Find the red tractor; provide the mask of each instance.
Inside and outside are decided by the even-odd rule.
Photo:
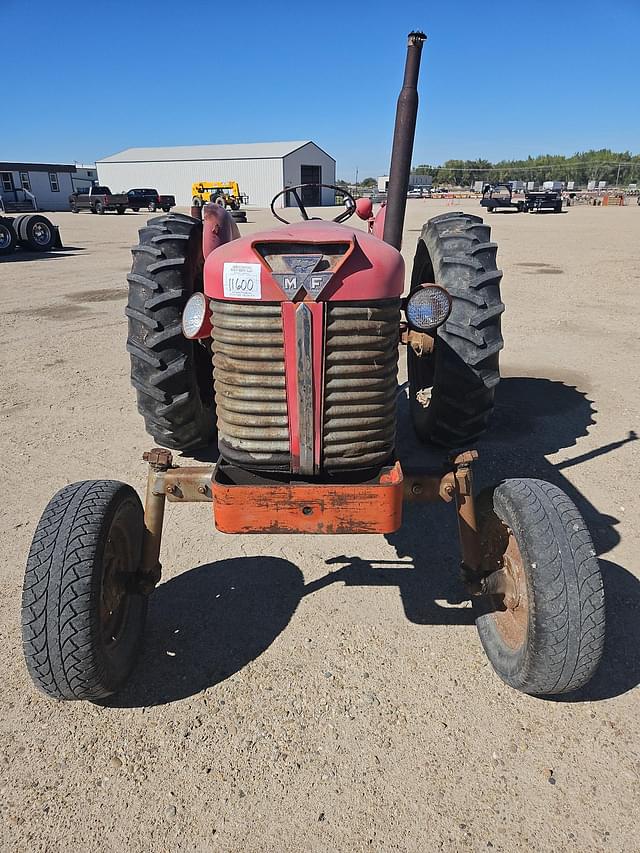
[[[504,480],[475,499],[472,480],[473,442],[488,425],[499,378],[498,357],[502,347],[500,281],[490,230],[478,216],[450,212],[428,221],[418,241],[409,292],[404,298],[404,265],[400,250],[418,101],[417,81],[424,34],[409,35],[404,85],[398,103],[387,204],[373,217],[370,202],[347,196],[346,208],[331,222],[310,218],[297,187],[286,187],[299,206],[302,221],[241,238],[228,212],[212,203],[192,217],[174,213],[149,220],[134,251],[127,310],[132,379],[148,431],[161,446],[144,454],[149,467],[145,507],[131,486],[106,479],[66,485],[49,503],[39,523],[29,555],[23,597],[23,640],[28,669],[38,688],[59,699],[98,699],[121,689],[135,664],[144,629],[148,597],[160,579],[159,555],[165,502],[212,501],[215,526],[224,533],[392,533],[401,527],[405,501],[435,501],[451,505],[457,513],[464,585],[473,603],[481,642],[498,675],[509,685],[532,694],[556,694],[577,689],[590,679],[600,660],[604,638],[603,584],[590,535],[576,507],[561,490],[541,480]],[[453,450],[437,470],[415,470],[401,465],[395,452],[398,344],[407,348],[410,419],[420,440]],[[216,441],[220,452],[216,466],[177,467],[169,448],[186,453]],[[367,231],[344,224],[354,213],[369,222]]]

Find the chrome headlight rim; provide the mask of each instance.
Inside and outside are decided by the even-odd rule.
[[[404,309],[408,325],[411,329],[421,332],[429,332],[434,331],[445,323],[451,313],[453,302],[451,295],[443,286],[433,283],[423,283],[406,298]],[[415,319],[415,313],[412,319],[411,312],[411,303],[423,295],[425,291],[437,291],[439,300],[441,300],[439,317],[436,322],[420,325]]]

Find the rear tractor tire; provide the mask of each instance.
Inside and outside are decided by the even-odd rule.
[[[97,700],[116,692],[123,686],[138,658],[147,612],[147,597],[137,590],[137,575],[140,564],[144,527],[142,506],[135,490],[123,483],[105,480],[80,482],[66,486],[54,496],[45,509],[36,529],[29,554],[23,587],[22,614],[23,649],[29,674],[37,687],[51,698]]]
[[[216,423],[212,360],[210,341],[187,340],[182,334],[181,321],[184,305],[194,292],[203,290],[202,222],[183,214],[169,214],[150,219],[146,227],[139,230],[140,242],[133,250],[133,263],[130,275],[128,303],[125,313],[129,319],[127,346],[131,361],[131,381],[137,393],[138,410],[144,417],[146,429],[159,445],[176,450],[185,451],[208,445],[216,438]]]
[[[411,282],[411,294],[424,283],[438,283],[447,290],[453,302],[450,317],[434,333],[434,346],[431,354],[418,356],[411,346],[407,346],[410,415],[417,437],[422,441],[449,447],[460,447],[474,440],[485,431],[493,412],[495,389],[499,381],[499,353],[503,346],[500,317],[505,309],[500,297],[501,272],[496,265],[496,244],[490,242],[490,228],[477,216],[461,213],[447,213],[429,220],[423,228],[415,256]]]
[[[593,676],[602,656],[605,634],[605,609],[603,583],[591,537],[579,511],[565,493],[550,483],[532,479],[506,480],[480,495],[478,502],[484,569],[487,574],[502,568],[509,578],[508,594],[473,596],[473,603],[479,637],[490,662],[503,681],[514,688],[533,695],[558,694],[573,691],[585,685]]]

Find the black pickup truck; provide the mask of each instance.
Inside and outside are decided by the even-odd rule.
[[[176,204],[174,195],[160,195],[156,189],[144,188],[136,188],[128,190],[127,194],[129,201],[129,206],[135,213],[142,208],[147,208],[152,212],[158,209],[168,212]]]
[[[73,213],[77,213],[83,210],[90,210],[92,213],[103,214],[107,211],[115,211],[119,214],[123,214],[128,206],[130,206],[128,196],[124,194],[113,194],[108,186],[92,186],[87,188],[80,188],[69,196],[69,203]]]

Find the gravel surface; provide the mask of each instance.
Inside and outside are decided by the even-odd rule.
[[[608,596],[608,642],[601,670],[583,693],[558,701],[529,698],[504,686],[486,661],[458,582],[455,519],[447,506],[411,507],[401,532],[387,537],[226,536],[214,531],[210,505],[168,506],[163,543],[163,581],[151,599],[145,652],[128,689],[105,704],[56,703],[35,692],[26,674],[20,644],[20,593],[26,554],[41,511],[55,490],[73,480],[108,477],[130,482],[142,493],[145,471],[140,454],[150,446],[130,388],[124,310],[131,247],[146,215],[51,214],[68,248],[47,257],[22,255],[0,262],[0,443],[5,464],[0,563],[0,847],[8,851],[225,851],[638,850],[640,626],[638,456],[639,356],[638,321],[640,206],[621,208],[572,207],[566,215],[488,215],[499,250],[505,304],[503,374],[492,431],[479,445],[478,485],[512,475],[542,476],[566,488],[588,519],[600,558]],[[478,203],[416,200],[408,203],[404,256],[410,260],[424,219],[458,207],[478,214]],[[403,460],[418,456],[400,399],[400,447]],[[244,234],[271,222],[267,211],[250,211]]]

